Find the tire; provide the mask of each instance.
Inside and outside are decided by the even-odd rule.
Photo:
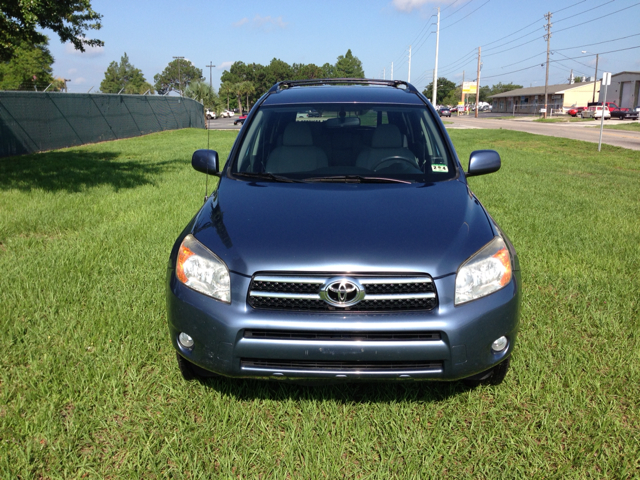
[[[480,385],[498,385],[502,383],[506,376],[509,370],[511,357],[509,357],[489,370],[462,380],[464,384],[469,387],[474,388]]]
[[[195,380],[197,379],[202,380],[202,379],[219,377],[219,375],[208,371],[190,362],[176,352],[178,367],[182,376],[184,380],[189,381]]]

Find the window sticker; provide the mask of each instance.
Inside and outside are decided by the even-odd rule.
[[[449,172],[448,171],[448,166],[444,164],[434,164],[430,167],[432,168],[432,172],[445,173]]]

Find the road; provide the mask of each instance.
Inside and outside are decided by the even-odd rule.
[[[220,118],[213,120],[207,120],[207,128],[214,130],[240,130],[241,126],[240,124],[234,126],[233,122],[239,117],[235,116],[230,118]]]
[[[443,118],[444,121],[452,121],[453,125],[445,125],[450,128],[493,129],[503,129],[520,131],[535,134],[580,140],[598,144],[600,131],[600,122],[550,123],[533,122],[531,118],[499,119],[495,116],[483,115],[476,119],[472,115],[457,117],[453,114],[451,118]],[[640,151],[640,132],[621,130],[613,130],[604,128],[602,142],[606,144]],[[632,121],[605,120],[605,125],[614,125],[627,124]]]
[[[545,123],[533,122],[531,117],[517,118],[513,120],[507,119],[497,119],[498,115],[483,114],[477,119],[471,115],[458,117],[454,115],[450,118],[443,118],[443,120],[454,122],[446,128],[481,129],[503,129],[521,131],[536,134],[567,138],[595,143],[599,142],[599,122],[551,123]],[[602,143],[640,151],[640,132],[604,129]],[[222,118],[207,121],[207,128],[215,130],[240,130],[241,125],[233,125],[233,121],[238,117]],[[631,121],[607,120],[604,125],[612,125],[627,124]]]

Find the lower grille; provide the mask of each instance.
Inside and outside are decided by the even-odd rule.
[[[257,359],[241,359],[241,367],[244,369],[263,369],[283,371],[297,371],[320,372],[324,371],[333,372],[358,373],[375,372],[395,372],[438,371],[443,369],[443,361],[414,361],[392,362],[368,362],[346,361],[313,361]]]
[[[400,341],[437,341],[441,340],[441,334],[438,332],[328,332],[306,331],[261,330],[245,330],[244,334],[244,338],[264,340],[289,340],[312,341],[361,341],[365,342]]]

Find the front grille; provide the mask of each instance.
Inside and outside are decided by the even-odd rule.
[[[329,332],[303,331],[264,330],[249,329],[244,331],[244,338],[264,340],[290,340],[313,341],[355,341],[370,342],[393,341],[437,341],[441,340],[441,334],[437,332]]]
[[[358,373],[375,372],[396,372],[435,371],[442,370],[443,366],[443,361],[398,361],[394,362],[342,361],[311,361],[289,360],[254,359],[241,359],[241,368],[251,370],[269,370],[286,371],[331,372]]]
[[[395,276],[348,275],[276,275],[260,274],[253,277],[248,294],[248,302],[251,307],[258,309],[300,311],[372,312],[407,311],[426,311],[434,309],[438,303],[435,285],[429,275]],[[351,306],[332,305],[320,296],[326,283],[337,278],[343,278],[357,282],[364,293],[361,301]]]

